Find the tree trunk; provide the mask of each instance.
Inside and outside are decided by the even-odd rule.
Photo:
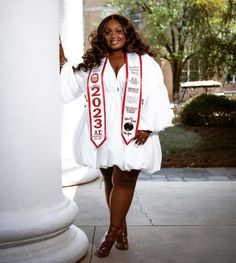
[[[179,97],[180,93],[179,95],[180,87],[180,82],[182,70],[182,61],[177,60],[173,60],[171,64],[172,64],[173,78],[173,100],[175,101],[179,101]]]

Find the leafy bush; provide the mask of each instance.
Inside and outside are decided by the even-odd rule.
[[[188,103],[184,105],[180,115],[183,123],[190,126],[228,126],[235,125],[236,119],[236,100],[231,100],[224,96],[220,96],[203,94],[196,97]]]

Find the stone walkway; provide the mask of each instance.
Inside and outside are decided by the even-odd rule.
[[[140,174],[139,179],[142,180],[166,181],[186,181],[184,182],[195,181],[236,181],[236,168],[232,167],[233,168],[165,168],[160,171],[156,173],[151,175],[147,175],[143,173]]]
[[[78,204],[80,213],[74,224],[85,232],[89,240],[89,250],[80,263],[204,263],[235,263],[236,255],[236,172],[236,168],[180,168],[176,169],[164,169],[150,177],[143,174],[139,177],[132,205],[127,216],[130,248],[126,251],[120,251],[113,247],[109,257],[102,259],[96,257],[94,253],[100,239],[106,230],[108,223],[109,213],[105,201],[102,183],[100,179],[88,184],[64,188],[64,193]]]

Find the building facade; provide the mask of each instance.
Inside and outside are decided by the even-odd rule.
[[[112,10],[105,6],[105,0],[84,0],[83,5],[84,26],[84,46],[85,50],[89,47],[89,43],[88,38],[89,34],[95,30],[102,19],[106,16],[112,13]]]

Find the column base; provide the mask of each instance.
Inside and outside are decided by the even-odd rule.
[[[100,172],[99,169],[91,168],[80,166],[70,159],[66,159],[68,160],[62,160],[62,183],[63,187],[67,186],[71,186],[76,185],[88,183],[93,181],[99,177],[100,176]]]
[[[81,259],[86,253],[88,249],[88,241],[87,237],[83,231],[73,225],[64,232],[57,236],[50,239],[40,241],[20,246],[16,246],[0,249],[0,253],[1,263],[14,263],[12,262],[21,263],[74,263]]]

